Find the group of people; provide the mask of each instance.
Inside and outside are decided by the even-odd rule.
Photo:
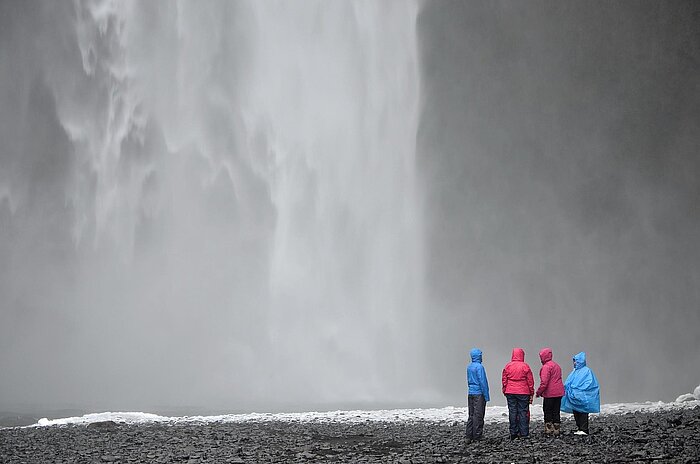
[[[534,396],[543,398],[543,410],[546,435],[558,436],[560,432],[560,411],[573,413],[577,428],[576,435],[585,435],[589,433],[588,414],[600,412],[600,401],[599,384],[593,372],[586,365],[586,356],[583,351],[573,356],[573,370],[563,383],[560,365],[554,361],[551,348],[543,348],[539,354],[542,365],[539,373],[540,385],[535,392],[532,370],[525,360],[525,351],[521,348],[513,348],[511,361],[504,368],[502,374],[502,391],[506,398],[509,412],[509,430],[511,439],[528,437],[530,416],[529,408]],[[468,419],[466,429],[467,441],[480,440],[483,435],[486,402],[490,401],[488,380],[483,363],[483,352],[475,347],[470,353],[472,362],[468,365],[466,373],[468,388]]]

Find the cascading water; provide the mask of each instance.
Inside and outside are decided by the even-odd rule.
[[[343,4],[299,5],[256,3],[255,17],[259,19],[251,81],[242,104],[245,124],[257,128],[270,157],[269,183],[276,216],[271,259],[271,309],[268,319],[273,351],[286,368],[279,380],[298,379],[294,372],[300,374],[304,386],[313,389],[316,381],[332,386],[330,398],[375,398],[390,384],[393,389],[406,384],[418,358],[418,313],[421,303],[420,233],[414,165],[418,82],[415,36],[415,7],[406,5]]]
[[[1,73],[19,83],[11,92],[3,90],[3,103],[24,105],[15,126],[46,134],[34,151],[23,145],[30,135],[15,135],[12,124],[5,124],[3,139],[12,141],[5,153],[0,195],[7,240],[0,250],[16,266],[1,276],[9,295],[4,313],[20,321],[18,333],[26,333],[52,320],[52,333],[40,333],[31,341],[12,334],[7,325],[0,329],[15,351],[0,358],[11,378],[33,350],[49,350],[25,380],[16,380],[3,394],[7,401],[126,407],[302,405],[409,400],[420,396],[423,290],[421,200],[415,170],[419,80],[416,44],[416,4],[401,2],[252,2],[248,3],[78,2],[72,5],[45,2],[39,16],[55,24],[41,29],[35,43],[19,51],[36,59]],[[8,36],[20,41],[29,16],[21,16]],[[36,186],[38,170],[47,158],[54,164]],[[38,226],[47,234],[37,238],[20,233]],[[39,386],[53,383],[50,393]]]

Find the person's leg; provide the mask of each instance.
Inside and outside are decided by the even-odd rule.
[[[509,413],[509,426],[510,438],[512,439],[518,437],[518,431],[517,414],[518,408],[516,395],[506,394],[507,402]]]
[[[473,438],[474,432],[474,395],[468,395],[468,419],[466,427],[466,438],[469,440]]]
[[[552,417],[553,415],[551,398],[543,398],[543,411],[545,426],[545,434],[552,434]]]
[[[561,401],[562,397],[557,397],[553,398],[550,398],[552,410],[551,418],[551,422],[555,424],[560,424],[561,420],[560,419],[560,415]]]
[[[584,413],[576,411],[573,412],[578,431],[583,432],[587,434],[589,433],[588,428],[588,413]]]
[[[555,398],[551,398],[552,402],[553,413],[552,417],[553,427],[553,433],[556,437],[560,432],[560,425],[561,421],[560,419],[561,397],[557,397]]]
[[[580,430],[581,430],[587,434],[589,434],[589,424],[588,418],[589,420],[589,414],[587,413],[581,413],[581,425]]]
[[[481,439],[483,435],[484,420],[486,403],[485,399],[483,395],[479,395],[475,398],[474,409],[474,433],[473,438],[477,440]]]
[[[529,395],[517,395],[518,416],[518,423],[519,435],[522,437],[527,437],[529,434]]]

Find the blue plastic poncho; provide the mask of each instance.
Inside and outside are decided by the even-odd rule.
[[[562,399],[561,406],[561,411],[571,413],[574,411],[586,413],[596,413],[600,412],[600,391],[598,382],[591,369],[586,366],[586,356],[584,352],[573,355],[574,369],[565,381],[565,395]]]

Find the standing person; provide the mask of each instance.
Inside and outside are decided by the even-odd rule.
[[[534,393],[534,382],[532,372],[530,366],[524,362],[525,356],[525,351],[521,348],[514,348],[512,352],[512,360],[504,367],[502,375],[502,390],[507,399],[509,412],[510,438],[513,439],[519,437],[528,437],[529,433],[529,404],[531,404]]]
[[[543,397],[543,407],[545,427],[545,435],[559,435],[560,431],[560,410],[562,398],[565,392],[562,378],[561,367],[553,359],[552,349],[547,347],[542,349],[539,353],[542,365],[539,373],[540,379],[540,385],[536,392],[536,397]]]
[[[573,413],[577,427],[576,435],[588,435],[589,431],[588,422],[588,413],[600,413],[600,391],[597,379],[591,369],[586,366],[586,357],[585,352],[581,352],[573,356],[573,363],[574,369],[567,378],[564,385],[565,391],[565,395],[561,404],[561,410],[569,413]]]
[[[472,362],[468,366],[466,372],[468,387],[468,407],[469,417],[467,422],[466,431],[467,441],[482,439],[486,404],[490,399],[488,382],[485,369],[482,364],[482,351],[477,348],[473,348],[470,353]]]

